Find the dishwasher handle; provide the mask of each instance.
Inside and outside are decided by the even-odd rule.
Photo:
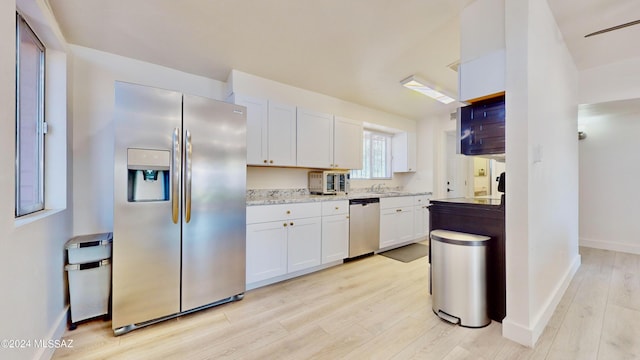
[[[362,199],[352,199],[348,202],[351,206],[355,205],[359,205],[366,206],[369,204],[379,203],[379,198],[366,198]]]

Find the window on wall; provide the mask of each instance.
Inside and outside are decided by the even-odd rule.
[[[388,134],[366,130],[364,130],[363,143],[363,166],[361,170],[351,170],[351,179],[391,179],[391,142],[392,136]]]
[[[44,135],[46,131],[46,124],[44,120],[44,88],[45,48],[41,42],[23,18],[17,13],[16,30],[16,181],[16,216],[20,217],[44,209]]]

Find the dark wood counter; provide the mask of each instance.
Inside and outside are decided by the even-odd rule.
[[[441,229],[483,235],[492,237],[488,248],[487,269],[487,288],[489,317],[493,320],[501,322],[506,314],[506,290],[505,267],[505,214],[504,201],[500,199],[474,198],[455,198],[451,199],[430,200],[430,230]]]

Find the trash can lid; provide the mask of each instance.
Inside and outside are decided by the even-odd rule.
[[[433,230],[430,234],[430,239],[438,241],[457,245],[470,246],[480,246],[487,245],[487,241],[492,239],[488,236],[453,231],[447,230]]]
[[[77,236],[67,241],[65,245],[66,249],[87,247],[105,245],[112,243],[112,232],[107,233],[93,234]]]

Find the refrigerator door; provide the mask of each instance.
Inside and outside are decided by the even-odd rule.
[[[246,179],[246,116],[244,107],[190,95],[183,95],[184,152],[184,183],[182,257],[182,312],[186,311],[240,294],[245,291]]]
[[[115,127],[113,264],[113,304],[112,325],[114,330],[127,325],[139,323],[177,313],[180,309],[180,213],[176,216],[177,224],[172,221],[172,204],[180,204],[180,191],[160,191],[167,197],[159,200],[156,195],[146,200],[132,195],[131,183],[137,181],[141,187],[159,184],[166,189],[165,178],[169,188],[179,185],[179,167],[172,166],[166,170],[168,176],[159,178],[154,182],[142,176],[144,170],[131,170],[131,168],[143,168],[148,165],[150,174],[165,163],[169,166],[174,139],[180,146],[181,126],[181,100],[182,94],[138,85],[116,82],[114,119]],[[171,138],[176,128],[178,130],[176,139]],[[144,158],[157,156],[155,159]]]

